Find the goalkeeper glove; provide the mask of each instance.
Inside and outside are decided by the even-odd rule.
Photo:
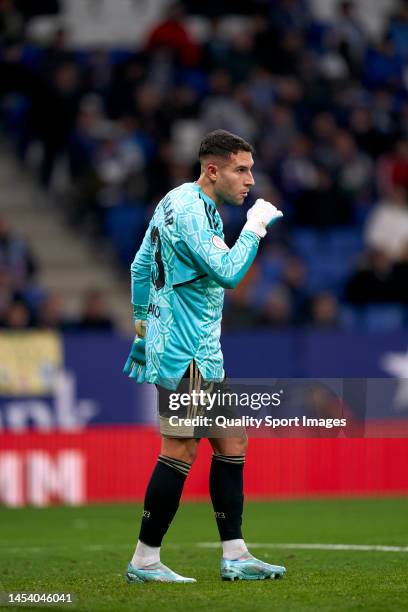
[[[283,213],[270,203],[262,199],[257,199],[255,203],[247,212],[247,221],[242,230],[248,230],[254,232],[261,238],[265,236],[268,228],[277,220],[283,216]]]
[[[146,368],[145,345],[145,341],[143,338],[145,334],[146,322],[138,319],[135,323],[136,335],[132,344],[130,353],[123,369],[123,372],[131,378],[135,379],[137,383],[143,383],[145,380]]]

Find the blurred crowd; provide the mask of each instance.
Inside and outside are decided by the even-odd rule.
[[[255,145],[255,187],[251,197],[278,200],[285,217],[262,246],[259,257],[241,287],[226,294],[225,327],[308,325],[325,328],[364,327],[374,330],[401,328],[408,320],[408,1],[399,0],[383,24],[382,32],[374,38],[366,29],[356,1],[340,0],[331,20],[319,21],[306,0],[258,0],[251,3],[234,2],[234,11],[243,13],[238,29],[228,27],[231,2],[175,2],[135,48],[72,48],[69,32],[57,27],[46,44],[34,44],[27,35],[27,17],[13,0],[0,0],[0,67],[1,121],[21,160],[26,162],[33,144],[42,146],[37,168],[40,184],[52,193],[57,167],[65,163],[69,179],[58,193],[68,224],[93,237],[110,240],[122,264],[128,266],[142,237],[153,207],[170,188],[198,177],[197,146],[204,132],[221,127],[241,135]],[[222,207],[227,242],[236,239],[243,222],[243,210]],[[36,265],[23,243],[15,247],[24,263],[26,283],[31,281]],[[200,35],[187,25],[192,14],[201,24]],[[14,318],[21,317],[21,302],[16,302]]]
[[[59,331],[109,331],[113,329],[113,322],[108,313],[103,293],[95,289],[90,289],[84,296],[79,316],[75,318],[66,317],[63,298],[59,294],[42,289],[36,282],[37,263],[27,243],[11,231],[4,219],[0,218],[0,329],[12,329],[16,330],[29,328],[52,329]]]
[[[0,329],[21,330],[33,328],[40,329],[53,329],[57,331],[111,331],[114,327],[113,322],[109,315],[103,293],[91,288],[84,297],[79,316],[75,317],[68,317],[65,311],[63,297],[57,293],[45,290],[36,282],[36,273],[38,266],[32,253],[27,243],[11,231],[5,219],[0,217]]]

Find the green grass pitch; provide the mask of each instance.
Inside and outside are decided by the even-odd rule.
[[[254,554],[270,562],[285,565],[288,571],[284,580],[228,583],[219,580],[219,549],[201,547],[197,543],[218,541],[210,505],[206,503],[183,503],[166,539],[161,559],[177,572],[197,578],[198,582],[192,585],[140,584],[128,585],[122,577],[133,550],[141,511],[141,505],[97,505],[77,508],[57,507],[42,509],[0,509],[0,591],[74,592],[77,600],[75,607],[64,605],[59,609],[126,611],[162,610],[166,612],[189,610],[218,612],[291,611],[366,610],[382,612],[408,611],[408,552],[398,551],[388,552],[352,550],[304,550],[267,547],[268,543],[298,543],[408,546],[408,498],[353,499],[247,502],[245,511],[244,530],[247,541],[265,545],[253,549]]]

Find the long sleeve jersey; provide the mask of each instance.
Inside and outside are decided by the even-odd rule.
[[[223,358],[220,341],[222,311],[225,288],[233,288],[241,281],[255,258],[260,239],[254,232],[243,230],[233,247],[229,248],[224,242],[223,225],[215,204],[196,183],[186,183],[169,192],[157,206],[140,247],[131,266],[131,281],[132,301],[135,319],[146,319],[146,382],[159,384],[170,390],[176,389],[189,364],[194,359],[204,379],[210,381],[221,381],[224,377]]]

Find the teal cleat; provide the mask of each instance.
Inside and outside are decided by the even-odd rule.
[[[193,578],[184,577],[176,573],[160,562],[158,562],[145,569],[134,568],[131,563],[129,563],[126,574],[126,579],[128,583],[162,582],[169,583],[194,583],[197,581]]]
[[[251,555],[248,558],[240,560],[233,560],[221,559],[221,578],[226,581],[243,580],[251,580],[278,579],[283,577],[286,572],[286,568],[282,566],[272,565],[257,559]]]

